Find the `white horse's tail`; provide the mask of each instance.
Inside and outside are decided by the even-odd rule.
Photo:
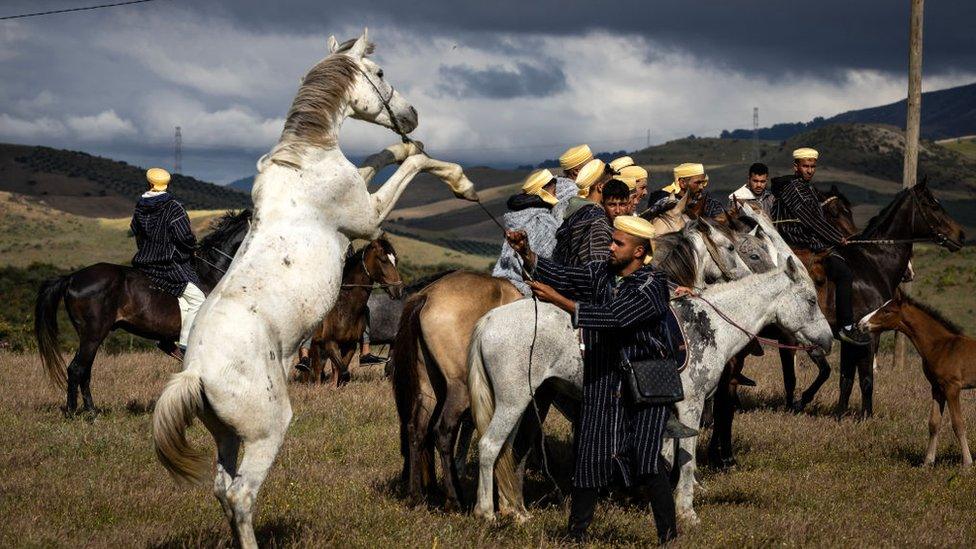
[[[199,374],[193,371],[182,371],[172,376],[156,404],[153,416],[153,440],[157,458],[178,483],[199,484],[205,482],[212,461],[207,452],[192,447],[186,439],[186,430],[192,423],[194,418],[203,409],[203,387]]]
[[[469,390],[472,414],[479,437],[484,436],[494,415],[495,409],[494,391],[485,371],[482,343],[482,335],[487,324],[484,318],[478,322],[472,336],[468,357],[469,375]],[[499,454],[495,466],[495,474],[498,494],[499,508],[506,510],[524,510],[521,486],[517,475],[513,451],[510,443],[506,441]]]

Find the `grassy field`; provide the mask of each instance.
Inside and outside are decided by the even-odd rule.
[[[771,361],[763,358],[747,367],[761,387],[743,392],[745,411],[738,416],[735,438],[740,467],[725,474],[703,469],[696,505],[703,524],[683,531],[679,545],[766,546],[772,545],[971,546],[976,542],[976,478],[959,470],[959,448],[946,424],[935,468],[919,468],[924,452],[929,392],[915,356],[903,371],[878,370],[875,419],[834,421],[828,412],[836,398],[836,376],[827,384],[808,415],[795,416],[782,410],[781,378]],[[154,459],[150,441],[151,407],[176,364],[158,354],[126,354],[100,358],[94,372],[94,392],[102,413],[67,420],[59,410],[63,396],[48,386],[35,356],[1,353],[0,358],[0,469],[0,546],[230,546],[230,532],[208,487],[177,488]],[[528,483],[533,519],[523,526],[505,521],[489,525],[465,514],[445,514],[433,506],[410,507],[397,484],[400,464],[396,422],[390,388],[377,369],[356,369],[353,383],[342,390],[292,385],[291,394],[295,415],[286,442],[259,499],[256,526],[259,543],[275,546],[560,546],[566,512],[562,503],[538,499],[550,490],[540,474],[532,474]],[[654,538],[649,514],[640,507],[603,502],[592,530],[595,545],[644,545]],[[554,472],[563,478],[569,468],[567,424],[559,417],[548,423]],[[969,426],[976,423],[972,394],[965,395],[964,408]],[[208,435],[198,424],[191,431],[195,441],[213,447]],[[800,368],[803,383],[812,379],[812,366]],[[468,495],[475,487],[469,472]]]

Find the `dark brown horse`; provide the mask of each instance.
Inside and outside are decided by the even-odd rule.
[[[397,256],[393,247],[384,237],[372,241],[347,259],[344,268],[342,284],[336,304],[313,335],[310,356],[311,373],[303,376],[308,382],[319,382],[323,380],[324,363],[327,358],[332,364],[332,383],[338,387],[350,381],[348,366],[357,349],[366,327],[367,301],[374,287],[383,288],[392,300],[400,299],[402,292],[402,280],[396,266]]]
[[[84,411],[94,411],[94,405],[90,387],[92,364],[102,342],[114,329],[123,329],[138,336],[158,341],[161,349],[172,349],[180,334],[181,318],[177,298],[154,288],[149,278],[133,267],[104,263],[98,263],[61,277],[44,282],[39,290],[35,304],[35,334],[42,361],[52,383],[67,390],[67,413],[77,410],[79,388],[83,399]],[[213,231],[198,244],[194,259],[194,267],[199,276],[202,292],[209,293],[226,271],[248,230],[251,212],[246,210],[239,213],[228,212],[213,224]],[[62,300],[79,338],[79,347],[67,369],[59,349],[57,313]]]
[[[933,465],[935,460],[939,433],[945,406],[948,401],[952,427],[960,444],[963,468],[972,467],[973,460],[968,444],[965,425],[960,403],[960,390],[976,388],[976,340],[965,336],[960,328],[945,318],[937,311],[897,291],[895,297],[880,308],[867,316],[860,322],[861,328],[874,331],[895,330],[902,332],[910,339],[922,358],[923,373],[930,384],[933,399],[929,422],[929,438],[924,465]]]
[[[836,250],[849,264],[854,275],[853,294],[855,320],[879,307],[893,296],[907,269],[914,242],[930,240],[952,251],[960,249],[964,239],[962,228],[947,213],[923,181],[914,188],[900,191],[890,204],[871,220],[863,232],[853,237],[850,245]],[[873,414],[873,364],[877,337],[873,346],[860,347],[841,342],[840,395],[836,410],[838,418],[846,412],[856,376],[859,377],[862,400],[861,416],[868,417]],[[734,411],[734,397],[727,389],[730,379],[722,379],[715,403],[715,428],[709,450],[710,461],[722,467],[735,464],[732,446],[731,427]],[[807,265],[816,283],[819,277],[818,292],[821,308],[833,329],[837,329],[834,308],[832,285],[817,275],[815,262]],[[792,408],[798,412],[815,397],[816,393],[829,376],[830,367],[825,357],[812,357],[819,368],[818,376],[804,392],[800,402]],[[792,388],[796,386],[793,371],[793,351],[781,350],[788,406],[792,403]],[[730,378],[731,368],[725,377]]]

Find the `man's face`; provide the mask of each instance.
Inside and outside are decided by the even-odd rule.
[[[635,207],[647,194],[647,188],[648,184],[646,178],[636,180],[636,190],[634,194],[634,201]]]
[[[611,223],[618,215],[627,215],[633,213],[634,203],[629,197],[627,199],[617,198],[608,198],[603,201],[603,206]]]
[[[698,196],[704,187],[707,181],[706,175],[697,175],[686,178],[679,179],[679,186],[691,193],[692,196]]]
[[[627,233],[620,230],[615,230],[613,234],[611,246],[609,263],[612,270],[619,271],[631,264],[635,259],[638,248],[643,248],[640,240]]]
[[[750,174],[749,177],[748,186],[754,195],[759,196],[765,191],[768,180],[768,174]]]
[[[567,178],[575,181],[576,177],[579,173],[580,167],[576,167],[578,168],[573,168],[565,170],[564,171],[564,176]]]
[[[554,179],[553,181],[549,183],[542,187],[542,190],[546,191],[555,196],[556,188],[556,184]]]
[[[816,169],[817,163],[817,159],[808,158],[806,159],[796,159],[794,163],[796,174],[801,177],[805,181],[810,181],[813,179]]]

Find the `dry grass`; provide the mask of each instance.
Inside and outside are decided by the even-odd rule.
[[[934,469],[922,469],[929,392],[916,356],[904,371],[879,370],[875,419],[834,421],[826,412],[836,399],[836,372],[809,415],[794,416],[781,410],[780,375],[769,359],[751,364],[746,371],[760,382],[759,390],[743,391],[747,410],[739,416],[735,429],[740,468],[722,475],[705,469],[700,476],[705,489],[695,498],[702,525],[683,534],[680,545],[764,546],[769,545],[882,545],[971,546],[976,540],[976,479],[959,471],[959,449],[947,425]],[[175,364],[157,353],[100,357],[94,372],[95,397],[103,411],[96,416],[65,419],[59,409],[63,396],[48,387],[34,356],[0,354],[0,468],[0,545],[187,546],[228,546],[232,540],[222,515],[208,488],[177,488],[154,459],[150,443],[150,408]],[[259,541],[268,545],[307,546],[559,545],[566,513],[560,505],[534,505],[532,521],[522,526],[503,521],[491,526],[466,515],[442,513],[435,508],[407,506],[397,486],[399,467],[396,421],[389,387],[376,369],[359,369],[354,383],[342,390],[294,385],[291,391],[295,416],[285,445],[260,497],[256,524]],[[647,544],[654,537],[649,515],[641,509],[603,502],[592,531],[596,544]],[[549,422],[556,471],[568,468],[566,423],[559,420]],[[549,490],[539,474],[533,474],[528,482],[530,496],[537,499]],[[969,425],[976,425],[972,394],[963,401]],[[213,446],[200,426],[192,429],[197,442]],[[803,381],[809,381],[813,369],[807,364],[801,371]]]

